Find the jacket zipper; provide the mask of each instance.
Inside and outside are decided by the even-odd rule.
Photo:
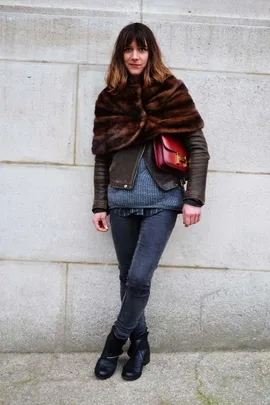
[[[144,144],[141,152],[138,156],[136,163],[134,166],[134,170],[132,174],[131,181],[132,189],[134,186],[134,181],[138,168],[139,163],[142,157],[145,150],[145,144]]]

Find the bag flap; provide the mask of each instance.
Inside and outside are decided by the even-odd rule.
[[[162,141],[163,144],[166,149],[172,152],[177,153],[177,152],[182,156],[186,156],[187,154],[185,148],[181,142],[180,143],[179,139],[174,138],[171,136],[162,135],[161,137]]]

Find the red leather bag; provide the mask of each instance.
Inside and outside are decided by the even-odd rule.
[[[187,151],[183,145],[179,140],[171,135],[161,135],[154,138],[154,150],[156,162],[157,166],[162,170],[167,172],[171,172],[180,171],[184,175],[187,173],[188,165]]]

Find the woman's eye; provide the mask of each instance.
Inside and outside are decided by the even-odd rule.
[[[133,49],[129,47],[128,47],[124,49],[124,52],[132,52]],[[139,52],[143,52],[147,51],[147,48],[144,48],[142,47],[138,49]]]

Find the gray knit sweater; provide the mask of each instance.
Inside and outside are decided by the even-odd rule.
[[[180,211],[183,205],[183,193],[181,188],[177,187],[168,191],[161,189],[156,183],[152,177],[146,165],[143,157],[142,157],[139,164],[133,190],[126,190],[114,188],[110,186],[108,188],[108,201],[109,209],[120,208],[158,208],[175,210]]]

